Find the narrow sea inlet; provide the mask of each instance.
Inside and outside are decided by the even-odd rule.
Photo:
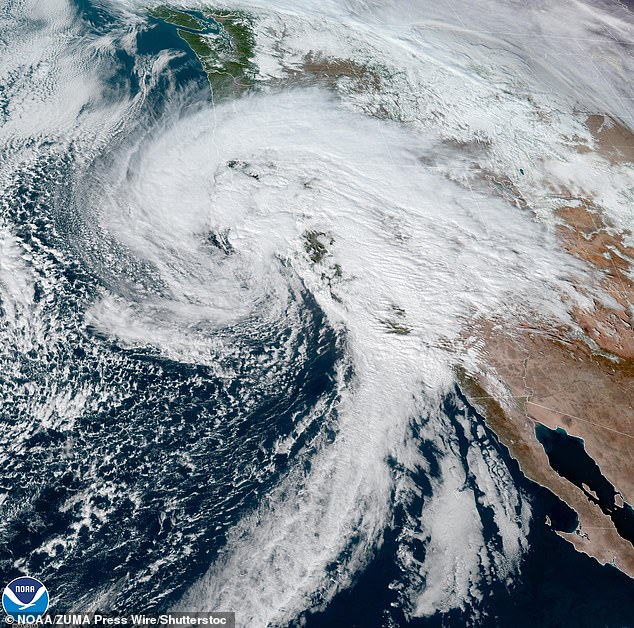
[[[586,452],[582,439],[569,435],[563,428],[551,429],[539,423],[535,427],[536,437],[544,448],[552,468],[560,475],[584,491],[589,500],[598,505],[604,513],[611,517],[619,534],[634,544],[634,509],[628,504],[619,505],[619,495],[615,488],[602,474],[598,465]]]

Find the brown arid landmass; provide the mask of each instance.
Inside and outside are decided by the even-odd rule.
[[[323,79],[330,80],[334,80],[344,77],[352,78],[363,83],[369,83],[377,90],[380,86],[380,80],[377,74],[368,67],[348,59],[332,58],[309,53],[305,56],[303,64],[301,68],[301,72]]]
[[[595,140],[596,150],[608,158],[612,163],[627,162],[634,162],[634,133],[622,123],[608,116],[597,114],[592,114],[586,120],[586,125]]]
[[[634,579],[634,545],[619,535],[610,517],[592,502],[593,492],[577,487],[552,470],[544,450],[535,435],[535,424],[539,422],[551,428],[561,427],[569,434],[583,439],[585,448],[617,491],[616,507],[634,503],[634,323],[633,315],[634,293],[634,249],[626,245],[623,234],[616,230],[599,207],[588,198],[571,198],[557,212],[561,223],[557,229],[558,238],[565,250],[597,269],[597,284],[591,288],[602,293],[609,299],[595,299],[592,308],[573,307],[570,312],[582,332],[533,321],[512,329],[507,322],[479,321],[469,331],[470,339],[475,337],[483,368],[477,373],[458,372],[462,388],[518,462],[526,476],[548,488],[576,511],[579,517],[579,528],[573,533],[556,532],[581,551],[595,558],[602,564],[610,563]],[[600,114],[587,117],[586,124],[594,138],[596,151],[612,163],[634,162],[634,134],[620,123]]]
[[[582,438],[587,452],[598,464],[603,474],[619,491],[624,501],[631,504],[634,493],[631,462],[634,451],[634,431],[632,427],[634,395],[634,364],[623,368],[596,354],[582,341],[551,333],[529,328],[513,330],[484,321],[478,327],[479,336],[484,345],[480,350],[487,369],[477,374],[459,373],[462,388],[518,462],[526,476],[549,489],[575,510],[579,516],[579,529],[573,534],[558,533],[586,553],[603,563],[611,563],[634,579],[634,546],[618,534],[610,517],[588,499],[586,494],[551,468],[544,450],[535,435],[535,423],[539,422],[551,428],[562,427],[569,434]]]
[[[561,208],[558,213],[564,222],[558,229],[558,235],[566,250],[577,257],[591,264],[602,272],[599,286],[602,292],[612,298],[614,305],[609,307],[595,299],[594,308],[590,310],[573,309],[572,315],[588,337],[594,341],[601,349],[621,358],[630,359],[634,358],[634,321],[632,317],[632,304],[634,304],[634,283],[629,275],[634,259],[634,250],[624,244],[622,235],[614,231],[601,214],[585,203],[578,206]]]
[[[350,59],[326,56],[319,52],[310,52],[304,56],[301,65],[289,66],[285,67],[286,76],[294,83],[302,82],[306,84],[315,83],[335,87],[340,80],[345,79],[350,80],[350,88],[355,91],[378,91],[381,87],[381,76],[378,68],[356,62]]]

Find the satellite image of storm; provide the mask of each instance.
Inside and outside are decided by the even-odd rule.
[[[634,628],[634,4],[633,0],[196,0],[0,0],[0,556],[1,622],[27,626],[183,626],[235,628]]]

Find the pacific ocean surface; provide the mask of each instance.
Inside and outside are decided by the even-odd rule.
[[[113,612],[152,612],[170,610],[204,574],[225,548],[230,529],[269,500],[272,490],[293,472],[309,473],[317,453],[337,439],[340,393],[355,377],[355,363],[349,359],[346,331],[331,324],[304,281],[289,267],[287,299],[274,323],[258,313],[213,330],[191,321],[186,331],[214,343],[217,354],[200,363],[168,357],[151,347],[127,347],[95,325],[84,325],[84,314],[103,290],[124,294],[130,303],[141,303],[146,292],[162,298],[169,290],[152,271],[90,222],[84,186],[109,184],[101,178],[131,136],[143,146],[176,99],[183,99],[177,115],[186,116],[211,105],[208,83],[197,58],[173,28],[157,19],[151,29],[137,31],[134,46],[115,50],[105,99],[89,106],[104,108],[147,92],[130,125],[87,164],[78,161],[72,145],[51,140],[38,157],[37,167],[19,170],[4,193],[2,206],[13,235],[28,249],[34,277],[34,307],[49,322],[40,344],[5,343],[0,381],[5,453],[0,470],[1,486],[18,506],[4,513],[0,546],[0,579],[6,582],[26,571],[46,582],[55,612],[95,609]],[[503,552],[497,525],[467,461],[471,441],[479,441],[482,451],[504,462],[518,494],[526,498],[532,510],[527,549],[516,574],[500,580],[492,574],[481,581],[469,604],[427,617],[408,619],[404,593],[420,575],[408,572],[400,556],[403,546],[422,564],[429,549],[422,532],[411,527],[433,494],[433,481],[442,478],[439,449],[425,431],[428,415],[412,416],[406,431],[423,463],[414,471],[395,459],[387,459],[392,478],[407,480],[407,497],[391,494],[386,524],[358,571],[333,596],[315,594],[316,612],[306,610],[288,624],[300,626],[562,626],[634,626],[634,583],[626,575],[577,552],[552,529],[574,530],[576,515],[546,490],[525,479],[517,465],[457,387],[446,395],[437,411],[446,418],[467,488],[484,499],[477,506],[486,547]],[[105,36],[117,26],[118,15],[97,2],[75,0],[85,40]],[[172,51],[153,85],[145,84],[132,49],[147,58]],[[233,253],[218,233],[209,233],[205,245],[212,263],[222,265]],[[68,422],[58,407],[83,394],[90,402]],[[32,412],[57,395],[63,400],[51,404],[48,421],[36,426],[29,420]],[[363,545],[354,534],[339,557],[342,564]]]

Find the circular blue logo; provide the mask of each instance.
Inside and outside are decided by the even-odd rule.
[[[2,598],[2,604],[5,612],[15,620],[28,617],[37,619],[45,613],[49,605],[49,596],[46,587],[37,579],[25,576],[16,578],[5,587]]]

